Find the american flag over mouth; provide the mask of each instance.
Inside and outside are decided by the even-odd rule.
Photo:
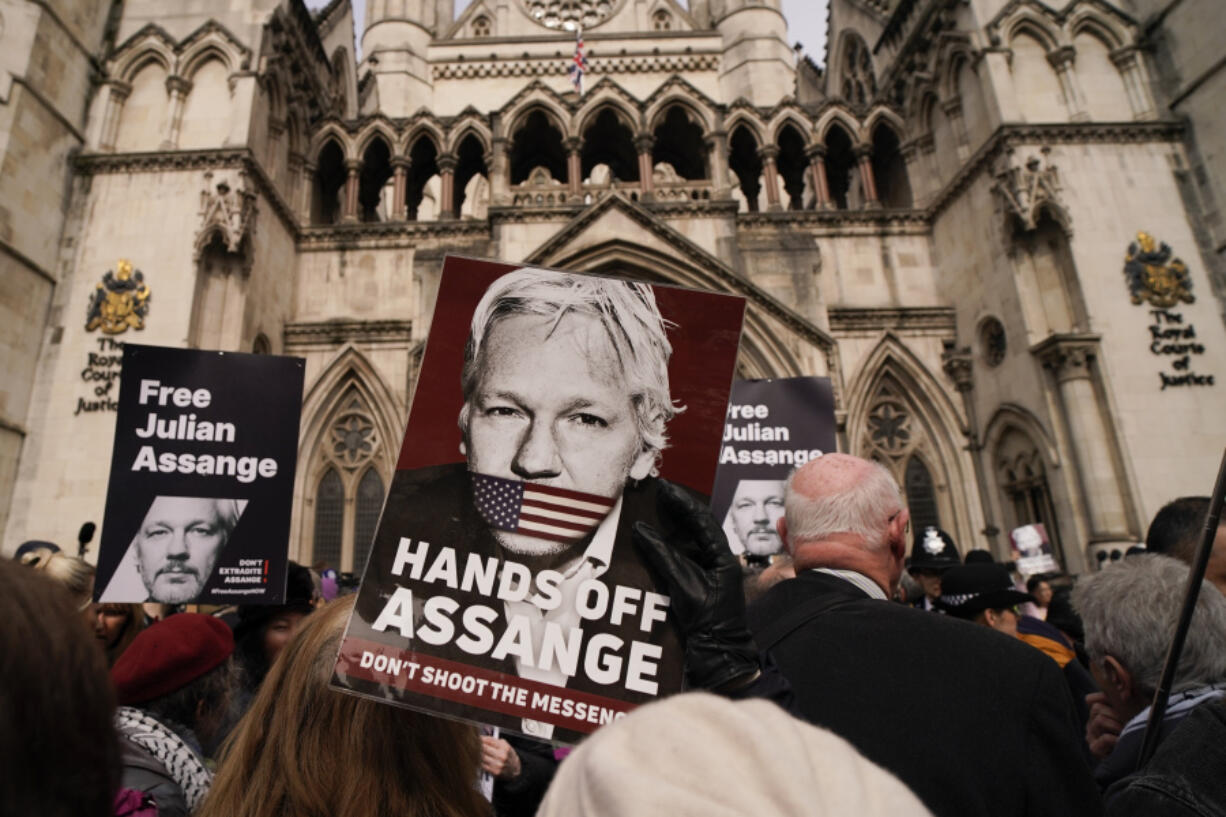
[[[494,528],[547,540],[565,543],[577,542],[592,532],[609,513],[615,503],[614,499],[572,490],[485,475],[472,472],[475,504],[484,519]]]

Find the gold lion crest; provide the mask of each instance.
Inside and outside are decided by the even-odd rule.
[[[107,271],[91,296],[87,311],[87,331],[98,329],[107,334],[119,334],[130,328],[138,330],[143,329],[151,292],[145,283],[142,272],[133,270],[130,262],[122,258],[118,263],[115,272]]]
[[[1191,281],[1186,265],[1178,258],[1171,259],[1172,249],[1164,242],[1158,242],[1148,233],[1142,231],[1137,233],[1137,241],[1130,244],[1126,257],[1124,271],[1134,305],[1147,301],[1156,308],[1170,308],[1179,302],[1192,303],[1195,297],[1190,293]]]

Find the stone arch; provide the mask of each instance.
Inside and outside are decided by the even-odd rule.
[[[1055,70],[1049,60],[1049,56],[1058,45],[1055,34],[1028,20],[1019,23],[1011,29],[1009,44],[1012,54],[1010,67],[1022,117],[1027,122],[1035,123],[1068,121],[1068,103]]]
[[[652,145],[652,164],[653,170],[665,162],[675,174],[686,180],[706,179],[709,174],[708,149],[704,140],[701,119],[695,119],[684,105],[676,104],[662,111],[662,116],[650,127],[654,138]]]
[[[169,109],[169,97],[166,86],[166,79],[170,75],[165,62],[152,52],[146,52],[143,60],[136,64],[128,80],[129,92],[118,108],[114,139],[114,148],[117,152],[158,150],[166,132],[165,122]]]
[[[1085,103],[1085,109],[1091,119],[1098,121],[1127,121],[1134,117],[1123,75],[1111,56],[1115,49],[1112,33],[1094,20],[1085,20],[1071,38],[1076,56],[1074,68]]]
[[[422,119],[412,124],[405,132],[402,139],[394,146],[394,155],[408,155],[416,144],[423,136],[429,140],[438,154],[442,154],[447,141],[446,135],[437,123],[428,119]]]
[[[299,466],[295,473],[294,508],[290,542],[297,561],[309,563],[314,529],[314,501],[319,482],[330,468],[335,468],[347,491],[353,491],[368,467],[377,467],[385,486],[389,485],[396,463],[402,431],[404,410],[365,354],[349,343],[339,350],[307,390],[304,399],[298,453]],[[357,398],[361,413],[369,420],[371,433],[378,441],[378,447],[366,456],[339,458],[326,450],[334,423],[342,413],[352,410],[350,400]]]
[[[315,169],[312,178],[310,222],[314,225],[323,225],[337,223],[340,219],[344,209],[341,201],[347,177],[344,149],[335,138],[328,138],[314,156]]]
[[[1129,44],[1131,37],[1129,30],[1112,15],[1093,5],[1086,3],[1079,6],[1066,21],[1065,28],[1071,40],[1079,34],[1089,33],[1103,41],[1109,50],[1114,50]]]
[[[342,152],[345,159],[354,159],[358,158],[353,138],[338,122],[332,121],[326,123],[313,134],[309,143],[308,153],[312,161],[317,161],[320,153],[329,140],[335,141]]]
[[[998,408],[985,428],[984,451],[988,461],[988,477],[994,489],[990,492],[994,518],[999,519],[1007,531],[1018,525],[1039,521],[1045,524],[1049,539],[1062,563],[1068,566],[1067,549],[1061,546],[1069,533],[1067,522],[1072,516],[1065,512],[1066,524],[1060,524],[1061,511],[1066,510],[1057,491],[1060,462],[1058,451],[1045,427],[1030,411],[1017,404],[1005,403]]]
[[[172,43],[162,37],[151,34],[114,59],[112,73],[123,82],[130,84],[135,76],[151,62],[157,62],[167,74],[173,73],[176,62]]]
[[[219,48],[208,47],[202,50],[194,61],[185,65],[185,75],[191,85],[183,104],[180,125],[177,132],[177,147],[186,149],[222,147],[228,137],[231,112],[230,107],[232,95],[229,79],[231,72],[224,54]]]
[[[519,118],[510,132],[508,151],[510,184],[514,185],[528,183],[537,167],[546,168],[553,181],[569,181],[570,169],[565,147],[565,130],[561,128],[546,108],[534,107]]]
[[[678,106],[684,109],[685,113],[703,129],[704,133],[709,133],[715,129],[715,116],[710,109],[691,96],[684,93],[680,90],[674,89],[660,98],[652,101],[642,117],[647,124],[648,130],[653,131],[659,126],[672,107]]]
[[[607,87],[591,94],[574,116],[575,133],[583,135],[604,110],[611,109],[623,125],[633,134],[637,135],[642,129],[642,114],[631,105],[629,101],[612,89]]]
[[[743,211],[757,211],[759,207],[759,196],[764,184],[762,162],[758,152],[764,143],[758,138],[758,134],[750,127],[743,123],[739,123],[729,132],[728,143],[728,158],[730,171],[736,179],[732,195],[740,201],[739,207]]]
[[[362,157],[375,139],[382,139],[390,151],[394,153],[398,145],[399,141],[391,123],[383,120],[379,119],[368,123],[354,135],[350,139],[354,146],[354,156]]]
[[[860,365],[847,390],[847,439],[851,453],[879,461],[892,471],[902,486],[909,457],[919,452],[933,480],[941,527],[950,533],[963,551],[983,545],[980,540],[981,517],[973,491],[973,466],[965,450],[962,436],[963,420],[945,388],[916,355],[893,332],[886,332]]]
[[[909,208],[913,205],[912,188],[906,163],[900,149],[901,141],[900,132],[886,119],[880,118],[869,131],[872,148],[871,162],[876,183],[878,199],[885,208]]]
[[[771,135],[770,143],[777,144],[785,128],[791,126],[804,140],[806,149],[812,145],[812,123],[804,118],[797,110],[785,109],[774,116],[767,127]]]
[[[573,118],[563,105],[543,85],[535,84],[501,113],[501,119],[506,125],[506,134],[509,138],[521,127],[528,116],[535,110],[540,110],[565,139],[577,136]]]
[[[455,154],[464,140],[471,135],[477,140],[486,154],[492,151],[493,133],[480,115],[471,112],[461,116],[452,126],[449,131],[446,150],[447,153]]]
[[[723,127],[726,133],[730,135],[739,128],[745,128],[759,146],[768,143],[766,136],[767,130],[764,124],[756,113],[743,109],[738,109],[724,120]]]
[[[1000,405],[986,424],[983,434],[984,450],[993,451],[999,443],[1002,435],[1010,426],[1020,428],[1034,441],[1043,455],[1045,464],[1051,468],[1061,468],[1061,460],[1059,451],[1052,436],[1034,413],[1019,404],[1008,402]]]
[[[191,81],[198,71],[210,60],[219,60],[225,68],[227,75],[233,74],[236,69],[237,58],[230,49],[218,42],[210,40],[205,40],[196,44],[188,51],[179,56],[178,71],[179,75]]]
[[[613,104],[603,104],[593,109],[580,126],[581,144],[580,153],[581,171],[583,178],[589,178],[596,167],[603,164],[609,167],[612,177],[622,181],[640,181],[640,169],[636,141],[639,131],[620,106]]]
[[[1035,13],[1032,9],[1021,8],[1016,16],[1009,20],[1004,27],[1006,35],[1005,40],[1011,44],[1019,36],[1027,35],[1035,39],[1049,52],[1060,47],[1061,43],[1061,33],[1052,21]]]
[[[840,107],[832,107],[827,109],[817,121],[813,129],[817,142],[825,143],[832,128],[837,126],[843,128],[853,143],[860,142],[863,129],[861,123],[848,111]]]
[[[886,105],[880,105],[873,108],[865,120],[862,128],[863,134],[870,136],[879,124],[885,123],[902,139],[903,135],[907,133],[908,125],[907,121],[895,111]]]

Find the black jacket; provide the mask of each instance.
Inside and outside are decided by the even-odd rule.
[[[871,598],[849,582],[828,574],[805,570],[795,579],[778,584],[748,610],[751,629],[791,683],[798,710],[807,720],[843,736],[868,758],[895,774],[939,817],[1093,815],[1103,812],[1099,794],[1079,747],[1072,699],[1057,664],[1031,647],[987,628]],[[793,612],[816,604],[823,608],[814,616]]]

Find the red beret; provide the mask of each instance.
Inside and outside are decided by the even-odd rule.
[[[220,665],[232,654],[235,645],[231,630],[223,621],[210,615],[183,613],[172,615],[142,631],[121,655],[110,671],[120,705],[133,705],[153,700],[178,690]]]

